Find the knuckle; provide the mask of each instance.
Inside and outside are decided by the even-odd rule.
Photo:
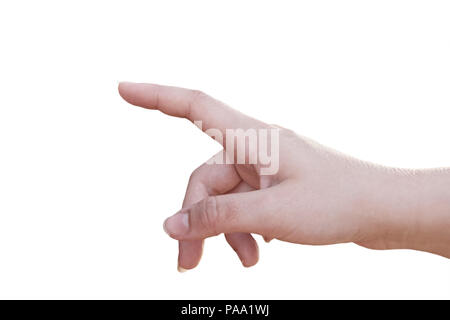
[[[283,129],[285,128],[280,125],[273,123],[269,125],[270,127],[279,129]]]
[[[195,101],[195,100],[200,99],[208,96],[202,91],[194,89],[192,89],[191,91],[190,89],[191,95],[191,99]]]
[[[238,211],[239,213],[238,205],[233,201],[228,200],[230,199],[225,200],[220,196],[209,196],[203,203],[202,213],[199,217],[201,226],[210,232],[211,234],[216,235],[223,232],[228,232],[226,231],[239,223],[238,218]]]
[[[279,135],[281,137],[282,137],[290,139],[298,137],[297,133],[296,132],[292,130],[281,126],[276,124],[272,124],[271,123],[270,128],[274,129],[278,129]]]
[[[160,94],[161,86],[156,84],[155,87],[154,93],[155,97],[154,96],[155,103],[154,107],[157,109],[159,109],[161,105],[160,104]]]
[[[191,90],[190,95],[190,105],[193,106],[197,105],[203,101],[204,100],[208,98],[208,95],[205,93],[199,90]]]
[[[201,220],[202,226],[208,230],[211,230],[215,235],[217,232],[217,228],[220,222],[219,219],[219,212],[217,198],[214,196],[209,196],[204,202],[203,214]]]
[[[197,181],[199,176],[199,170],[200,172],[199,168],[195,169],[190,175],[189,179],[189,183],[193,183]]]
[[[297,137],[297,135],[293,130],[281,127],[279,128],[280,136],[291,137],[291,138],[293,137]]]
[[[188,112],[187,117],[190,118],[198,113],[198,106],[205,100],[209,98],[209,96],[203,92],[199,90],[190,90],[190,96],[189,100],[187,114]]]

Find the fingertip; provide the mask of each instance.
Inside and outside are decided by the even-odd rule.
[[[179,265],[177,267],[177,271],[180,273],[184,273],[189,270],[182,267]]]
[[[118,88],[119,92],[126,86],[131,82],[124,81],[120,81],[118,84]]]
[[[203,250],[203,240],[186,240],[184,241],[179,241],[178,267],[184,270],[190,270],[196,268],[199,263],[201,259]]]
[[[241,262],[243,266],[247,268],[256,265],[259,259],[259,249],[258,245],[256,241],[251,234],[245,233],[232,233],[230,234],[226,234],[225,237],[227,241],[236,253]]]
[[[127,84],[128,86],[128,82],[119,82],[118,85],[118,90],[119,94],[122,98],[126,100],[124,95],[125,95]]]
[[[240,257],[242,265],[246,268],[249,268],[254,266],[258,263],[259,259],[259,248],[257,244],[255,243],[254,249],[253,249],[251,254],[248,254],[241,258],[242,257]]]
[[[121,96],[123,99],[127,100],[127,94],[131,86],[135,85],[134,84],[133,82],[122,81],[118,83],[118,91]]]
[[[258,262],[259,261],[259,257],[255,257],[257,258],[249,259],[248,258],[245,260],[241,260],[241,262],[243,266],[243,267],[248,268],[255,266]]]
[[[250,268],[256,265],[257,264],[257,260],[256,262],[249,264],[242,263],[243,267],[246,268]]]
[[[189,216],[187,212],[181,212],[181,211],[168,218],[164,221],[163,228],[166,233],[173,238],[180,240],[180,238],[184,237],[189,231],[190,227],[189,226]]]

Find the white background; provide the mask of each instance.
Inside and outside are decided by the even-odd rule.
[[[245,270],[221,236],[207,241],[203,259],[197,269],[180,275],[176,270],[177,244],[162,229],[163,220],[180,208],[189,173],[218,150],[219,146],[185,120],[169,118],[157,112],[128,106],[117,94],[117,83],[123,80],[160,83],[200,89],[255,117],[290,128],[334,148],[360,158],[387,165],[406,167],[449,166],[450,66],[450,2],[444,1],[110,1],[1,1],[0,8],[0,298],[376,298],[450,298],[450,260],[430,254],[410,251],[371,251],[352,244],[318,247],[259,241],[261,257],[259,265]]]

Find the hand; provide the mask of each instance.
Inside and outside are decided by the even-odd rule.
[[[252,266],[258,262],[258,246],[251,233],[262,235],[267,240],[276,239],[295,243],[317,245],[351,242],[375,249],[411,248],[450,256],[450,236],[447,231],[450,226],[450,170],[405,170],[382,167],[355,159],[324,147],[287,129],[269,125],[249,117],[198,91],[151,84],[120,83],[119,88],[120,95],[131,104],[151,109],[157,109],[168,115],[186,118],[193,122],[202,120],[202,130],[215,129],[226,136],[226,129],[278,129],[279,139],[279,170],[271,175],[262,175],[263,166],[257,149],[246,148],[245,163],[225,164],[203,164],[192,173],[181,210],[165,221],[164,228],[171,237],[180,241],[178,263],[180,269],[192,269],[197,265],[201,257],[204,238],[224,233],[227,241],[237,253],[244,266]],[[236,144],[231,151],[225,137],[223,142],[226,157],[231,153],[234,161],[238,150]],[[247,163],[253,155],[257,157],[256,163]]]

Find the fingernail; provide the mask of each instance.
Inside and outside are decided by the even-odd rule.
[[[189,218],[187,213],[183,212],[179,212],[172,216],[167,219],[164,223],[164,228],[165,232],[171,236],[181,236],[186,234],[189,230]]]
[[[187,269],[185,269],[178,265],[177,268],[178,272],[183,273],[187,271]]]

